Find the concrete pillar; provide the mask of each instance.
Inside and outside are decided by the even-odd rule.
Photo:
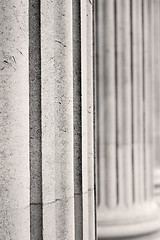
[[[98,91],[98,101],[97,112],[98,118],[97,122],[98,128],[98,214],[98,233],[99,239],[121,238],[134,236],[135,237],[153,232],[160,228],[159,210],[153,199],[152,148],[152,80],[152,36],[151,34],[153,26],[152,16],[153,12],[153,2],[148,0],[146,1],[113,1],[99,0],[97,3],[97,35],[98,53],[97,67],[98,75],[97,79]]]
[[[30,0],[23,3],[19,0],[15,2],[9,1],[1,4],[0,9],[1,26],[0,43],[1,64],[0,69],[0,106],[1,110],[0,121],[1,152],[0,173],[0,188],[1,192],[0,203],[0,239],[27,240],[55,240],[62,239],[66,240],[95,239],[95,218],[94,147],[94,105],[93,58],[93,1],[84,1],[59,0],[53,1],[47,0]]]

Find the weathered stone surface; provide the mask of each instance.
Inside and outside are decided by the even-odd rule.
[[[15,240],[20,239],[29,240],[29,231],[30,226],[29,211],[29,148],[29,84],[28,51],[28,1],[23,2],[19,0],[15,1],[10,0],[6,2],[1,0],[0,7],[0,239],[10,239]]]
[[[0,239],[25,240],[30,240],[42,239],[46,240],[55,239],[72,240],[87,239],[95,239],[95,217],[94,148],[94,140],[93,69],[93,3],[89,1],[79,1],[64,0],[48,1],[31,0],[26,2],[9,0],[5,3],[1,3],[0,10],[1,27],[0,42],[0,106],[1,110],[0,121],[1,154],[0,169],[0,187],[1,191],[0,206]]]

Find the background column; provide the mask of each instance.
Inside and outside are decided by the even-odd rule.
[[[157,198],[160,194],[160,152],[159,148],[160,142],[160,108],[159,104],[160,96],[160,79],[159,74],[160,74],[159,70],[160,64],[160,58],[158,52],[159,54],[160,48],[159,40],[160,35],[160,31],[159,29],[160,25],[159,20],[160,22],[160,2],[159,0],[155,0],[154,3],[154,12],[155,12],[153,20],[154,20],[154,39],[153,58],[153,62],[155,70],[154,72],[153,91],[153,100],[154,104],[153,113],[153,149],[154,169],[154,193]]]
[[[109,239],[112,237],[123,237],[136,236],[153,232],[160,228],[159,210],[153,199],[153,174],[152,141],[153,137],[152,128],[152,78],[153,74],[152,55],[152,48],[153,14],[154,1],[117,1],[98,0],[97,3],[97,48],[98,59],[97,63],[98,75],[97,79],[98,99],[98,104],[97,108],[98,116],[98,213],[98,235],[100,239]]]

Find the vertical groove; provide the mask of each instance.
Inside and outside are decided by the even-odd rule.
[[[152,153],[153,155],[153,123],[155,119],[155,117],[153,113],[153,106],[154,104],[153,97],[155,97],[155,94],[153,94],[154,83],[153,83],[155,80],[154,72],[155,73],[154,58],[154,14],[155,14],[154,10],[154,6],[155,0],[153,1],[151,1],[151,21],[150,19],[151,23],[149,24],[151,24],[150,47],[149,47],[151,50],[150,56],[151,60],[151,79],[150,88],[151,104],[151,108],[149,112],[149,115],[151,111],[153,115],[153,116],[151,115],[151,133],[151,138],[150,142],[151,146],[151,151],[150,158],[154,157],[153,156]],[[149,163],[150,165],[149,170],[150,170],[149,174],[151,179],[150,182],[150,190],[149,194],[151,199],[153,195],[153,170],[154,158],[152,162],[149,158]]]
[[[158,6],[159,1],[155,1],[154,10],[155,8],[154,25],[154,32],[155,40],[154,57],[155,71],[154,88],[155,100],[154,98],[155,104],[154,112],[155,116],[154,134],[154,144],[155,142],[154,148],[155,152],[154,153],[155,159],[154,164],[155,162],[155,169],[159,169],[159,165],[158,152],[159,147],[158,143],[159,133],[158,114],[159,116],[158,105],[159,105],[158,98],[159,87],[158,84],[158,56],[157,52],[159,52],[158,45],[158,40],[159,42],[158,35],[159,28],[158,23],[159,22],[155,20],[159,20],[158,18],[159,12],[159,8],[158,10],[159,4]]]
[[[73,56],[73,107],[74,141],[74,196],[75,194],[74,200],[75,222],[75,238],[76,240],[81,239],[83,239],[83,210],[82,187],[82,115],[81,108],[82,110],[81,95],[82,95],[81,88],[81,13],[80,15],[81,4],[79,0],[73,2]]]
[[[132,15],[133,7],[133,1],[135,1],[136,0],[131,0],[130,3],[130,23],[131,35],[130,39],[131,53],[131,60],[130,64],[131,70],[131,136],[132,140],[131,141],[132,161],[132,185],[133,197],[133,204],[135,201],[135,169],[135,164],[134,147],[135,142],[134,135],[134,101],[133,97],[134,93],[134,80],[133,63],[133,45],[133,13]]]
[[[144,0],[142,0],[142,40],[143,56],[143,134],[144,132],[143,140],[143,144],[144,160],[144,183],[146,183],[146,174],[145,176],[146,168],[146,164],[145,159],[146,159],[145,142],[145,40],[144,42],[145,35],[144,26],[145,28],[144,21],[145,21],[144,16],[145,18],[144,13]],[[146,188],[144,184],[144,199],[146,199]]]
[[[93,10],[92,8],[93,14],[93,54],[93,121],[94,127],[93,125],[94,131],[94,171],[94,200],[95,198],[94,205],[95,223],[95,239],[97,239],[97,213],[98,199],[98,188],[97,190],[98,184],[97,180],[98,168],[98,162],[97,156],[98,158],[97,149],[98,149],[97,142],[97,102],[97,68],[96,59],[97,42],[96,33],[97,27],[96,29],[97,14],[96,16],[97,10],[97,1],[93,0]]]
[[[116,106],[116,167],[117,185],[116,183],[117,187],[117,206],[120,202],[119,195],[119,166],[118,159],[119,161],[118,156],[118,79],[117,66],[118,68],[117,63],[117,43],[118,39],[117,34],[117,2],[118,1],[114,0],[114,15],[115,21],[114,19],[115,25],[115,90],[116,104],[115,102]]]
[[[158,74],[157,86],[158,84],[157,90],[157,94],[158,98],[157,102],[158,114],[158,121],[157,119],[158,125],[158,129],[159,135],[157,143],[157,150],[158,148],[157,155],[159,165],[158,163],[159,169],[160,167],[160,148],[159,150],[160,142],[160,105],[158,104],[160,99],[160,76],[159,78],[160,74],[160,58],[158,54],[158,71],[157,76]],[[160,38],[160,0],[158,3],[158,41],[157,39],[158,45],[158,53],[160,50],[160,42],[159,44]]]
[[[30,0],[29,3],[29,94],[29,111],[30,133],[30,179],[31,177],[30,184],[30,201],[31,205],[30,210],[30,222],[31,240],[38,239],[43,239],[42,231],[43,227],[42,220],[42,158],[41,147],[42,149],[41,140],[41,41],[40,6],[40,0]]]
[[[157,159],[158,165],[157,165],[160,170],[160,148],[159,150],[160,142],[160,107],[159,102],[160,98],[159,100],[160,92],[160,70],[159,72],[160,66],[160,58],[158,54],[157,57],[157,110],[158,114],[157,119],[157,123],[158,135],[157,140],[158,138],[157,143]],[[159,25],[160,21],[160,2],[159,0],[157,6],[158,10],[157,8],[158,14],[158,24],[157,22],[158,28],[157,26],[158,31],[157,38],[157,50],[158,48],[157,52],[159,52],[160,50],[160,43],[159,45],[160,37],[160,23]]]
[[[106,139],[107,137],[105,133],[105,129],[107,120],[105,105],[106,103],[106,99],[107,79],[106,80],[107,76],[106,69],[105,69],[107,61],[105,52],[106,38],[106,32],[107,28],[105,26],[107,16],[106,15],[105,8],[106,10],[107,1],[104,0],[103,5],[103,33],[104,31],[103,40],[103,52],[104,50],[103,57],[103,81],[102,86],[103,84],[103,91],[99,94],[102,94],[104,103],[103,105],[101,101],[100,103],[100,107],[101,105],[103,109],[103,115],[104,113],[103,120],[103,127],[104,133],[103,131],[104,137],[103,142],[100,144],[103,144],[104,154],[103,165],[104,163],[104,169],[106,169],[106,161],[108,161],[107,156],[106,147],[107,139]],[[106,195],[107,197],[107,183],[105,175],[104,176],[104,197],[105,205],[109,205],[107,203]]]
[[[150,166],[151,164],[150,171],[151,178],[150,191],[150,195],[153,196],[153,183],[152,172],[154,169],[154,163],[156,158],[155,149],[155,122],[156,118],[155,107],[156,95],[154,89],[155,91],[156,73],[156,62],[154,62],[154,57],[155,39],[155,31],[154,33],[155,28],[154,25],[155,21],[155,17],[157,21],[157,14],[155,10],[154,11],[155,5],[155,0],[153,0],[151,3],[151,43],[151,63],[152,67],[151,80],[151,97],[152,103],[151,108],[152,114],[151,125],[152,123],[151,132],[151,146],[152,144],[151,158],[153,158],[153,163],[151,160]]]
[[[99,60],[100,56],[97,54],[99,51],[99,37],[98,39],[99,34],[96,34],[95,39],[96,37],[95,56],[96,54],[95,61],[96,69],[95,74],[96,78],[95,85],[95,91],[96,99],[95,97],[96,103],[96,120],[95,124],[96,130],[95,128],[97,142],[96,147],[97,145],[97,165],[96,178],[97,188],[96,186],[97,192],[97,206],[101,205],[100,204],[100,139],[99,122],[99,90],[99,80],[98,82],[99,76]],[[97,1],[95,1],[96,7],[96,13],[95,11],[96,18],[95,16],[96,20],[95,23],[97,27],[97,32],[99,29],[99,24],[98,26],[99,20],[99,5]]]

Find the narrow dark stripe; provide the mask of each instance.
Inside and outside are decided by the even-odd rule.
[[[131,85],[131,129],[132,138],[131,142],[132,146],[132,179],[133,197],[133,202],[135,202],[135,170],[135,164],[134,147],[135,142],[134,139],[134,73],[133,60],[134,56],[133,47],[133,10],[133,1],[131,0],[130,5],[130,23],[131,35],[130,39],[131,53]]]
[[[41,153],[42,146],[41,131],[42,133],[41,124],[41,37],[40,8],[40,0],[30,0],[29,3],[29,113],[30,135],[30,143],[29,141],[30,148],[30,204],[31,202],[30,211],[30,239],[33,240],[38,239],[43,240],[43,236],[42,231],[43,227],[42,212],[42,151]]]
[[[100,123],[99,118],[100,114],[99,109],[100,111],[99,104],[99,55],[97,53],[99,53],[99,37],[98,33],[99,27],[99,20],[98,22],[99,14],[99,6],[97,2],[96,0],[96,3],[96,21],[97,25],[96,42],[95,51],[97,55],[98,55],[96,59],[96,73],[95,71],[96,77],[96,90],[95,88],[96,98],[96,131],[97,137],[96,135],[97,141],[96,147],[97,153],[96,151],[97,161],[97,195],[97,206],[101,205],[100,204],[100,148],[99,150],[100,144],[100,127],[99,129]]]
[[[100,103],[101,106],[99,107],[103,108],[102,110],[104,114],[103,124],[106,125],[107,123],[107,118],[106,113],[107,115],[105,108],[105,97],[107,93],[106,94],[107,84],[108,78],[107,80],[106,66],[107,62],[106,55],[104,52],[103,57],[103,80],[102,78],[103,86],[103,103],[104,104]],[[103,23],[101,23],[103,27],[103,36],[101,36],[103,39],[103,51],[105,51],[106,47],[105,45],[107,41],[106,30],[107,30],[105,25],[106,21],[106,15],[105,11],[106,7],[106,1],[104,0],[103,3]],[[105,175],[105,183],[104,181],[105,187],[105,201],[106,205],[108,205],[107,198],[108,191],[107,193],[108,186],[107,188],[106,183],[107,179],[106,178],[107,176]],[[104,157],[103,161],[108,161],[107,157],[107,153],[106,151],[107,147],[105,147],[105,150],[103,147],[104,153]],[[106,144],[108,142],[106,138],[107,138],[106,133],[101,133],[104,134],[104,143]],[[101,170],[104,171],[105,171],[107,162],[103,163],[105,165],[105,169]]]
[[[118,58],[117,60],[118,54],[117,55],[118,48],[117,43],[118,39],[117,32],[117,2],[118,1],[114,0],[114,15],[115,31],[115,43],[114,41],[115,47],[115,90],[116,104],[115,109],[116,107],[116,176],[117,180],[116,178],[117,186],[117,206],[119,203],[119,172],[118,155],[118,144],[119,146],[118,141]]]
[[[146,160],[145,143],[145,48],[144,31],[144,1],[142,0],[142,50],[143,54],[142,52],[143,60],[142,59],[143,63],[143,145],[144,161],[144,184],[146,183]],[[144,199],[146,199],[146,187],[144,186]]]
[[[93,118],[94,126],[93,124],[94,132],[94,200],[95,222],[95,239],[97,239],[97,211],[96,211],[99,198],[97,195],[98,194],[99,196],[98,189],[96,187],[96,183],[98,183],[97,179],[98,171],[97,157],[97,149],[98,151],[97,142],[97,81],[96,83],[97,77],[97,65],[96,60],[97,42],[96,33],[97,13],[96,8],[97,10],[97,1],[95,1],[93,0]]]
[[[82,182],[82,104],[81,95],[82,97],[81,70],[81,4],[80,0],[76,0],[78,1],[73,1],[73,110],[74,132],[74,191],[75,197],[74,196],[75,225],[75,240],[82,239],[83,239],[83,205]]]

